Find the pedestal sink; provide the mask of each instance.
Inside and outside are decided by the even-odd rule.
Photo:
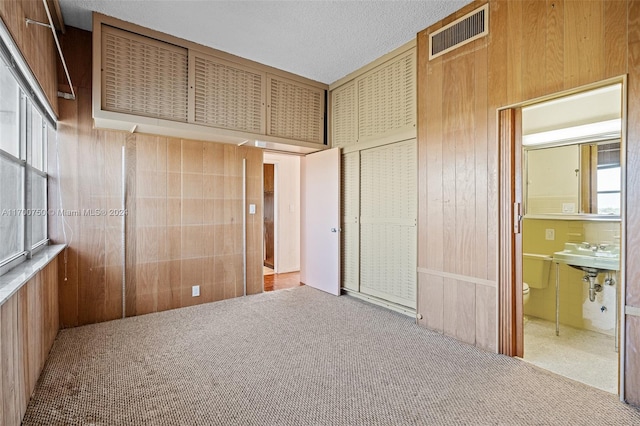
[[[580,270],[585,274],[583,280],[589,282],[589,300],[593,303],[596,299],[596,292],[602,291],[602,285],[595,282],[598,274],[605,272],[620,271],[620,251],[619,246],[614,245],[583,243],[565,243],[564,250],[554,253],[553,260],[556,264],[556,335],[559,335],[559,277],[558,264],[562,263]],[[610,275],[605,282],[611,285],[615,282],[613,280]]]
[[[609,246],[584,243],[580,244],[574,243],[565,243],[565,250],[554,253],[553,258],[554,262],[559,263],[563,263],[588,273],[598,273],[608,271],[620,271],[620,261],[619,246]]]

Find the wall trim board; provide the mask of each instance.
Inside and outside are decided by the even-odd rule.
[[[365,294],[357,290],[353,290],[342,287],[340,289],[343,294],[363,300],[376,305],[381,306],[394,311],[405,315],[414,318],[416,317],[416,310],[405,306],[401,305],[370,295]]]
[[[493,288],[497,288],[499,284],[495,281],[488,280],[474,277],[440,271],[424,268],[418,267],[417,272],[422,274],[452,279],[454,280],[472,283],[474,284],[481,285]]]
[[[399,134],[397,134],[366,142],[358,143],[352,145],[348,145],[342,148],[343,155],[353,152],[365,150],[391,144],[404,142],[413,140],[416,141],[416,136],[415,131],[409,131]]]
[[[110,130],[170,137],[238,145],[244,143],[249,142],[253,145],[252,139],[266,142],[266,147],[282,152],[286,152],[290,150],[294,153],[306,154],[322,150],[329,149],[329,145],[300,141],[296,141],[296,145],[292,145],[288,139],[274,136],[256,134],[226,129],[210,127],[193,123],[184,123],[172,121],[103,110],[100,113],[101,117],[94,118],[96,127]]]
[[[630,306],[631,305],[626,305],[624,311],[625,315],[635,316],[640,317],[640,307]]]
[[[573,87],[565,90],[559,90],[549,94],[502,106],[497,110],[517,108],[522,108],[541,103],[584,92],[601,88],[619,83],[623,84],[623,88],[627,86],[627,74],[616,76],[600,80],[596,82]],[[623,89],[622,93],[625,98],[627,93],[627,92]]]

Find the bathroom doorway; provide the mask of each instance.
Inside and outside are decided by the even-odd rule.
[[[501,229],[501,242],[505,243],[501,271],[500,348],[503,353],[521,358],[547,370],[613,393],[619,393],[620,359],[624,315],[621,311],[621,297],[624,293],[623,271],[624,209],[624,80],[620,79],[562,95],[531,102],[500,112],[501,151],[507,164],[500,181],[510,190],[501,199],[503,218],[509,218]]]

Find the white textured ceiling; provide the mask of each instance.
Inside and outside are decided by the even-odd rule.
[[[66,25],[91,30],[91,11],[95,11],[230,53],[329,84],[354,71],[414,38],[417,32],[440,20],[470,2],[469,0],[377,1],[301,1],[263,1],[121,0],[59,0]]]

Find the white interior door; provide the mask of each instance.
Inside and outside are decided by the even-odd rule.
[[[301,261],[300,280],[305,284],[323,291],[336,295],[340,294],[340,152],[339,148],[331,149],[307,155],[301,160]]]

